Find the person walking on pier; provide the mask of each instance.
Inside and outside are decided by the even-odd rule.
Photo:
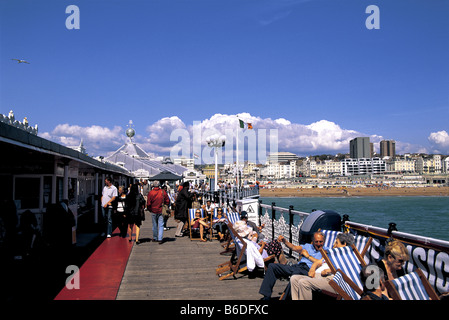
[[[153,239],[156,242],[163,243],[164,220],[162,214],[162,205],[164,204],[169,205],[169,199],[167,194],[164,190],[160,188],[160,184],[157,180],[153,182],[154,188],[149,192],[147,200],[147,210],[151,213],[152,217],[152,221]]]
[[[105,185],[102,192],[101,202],[102,206],[102,214],[103,218],[107,225],[107,237],[110,238],[112,233],[112,219],[113,203],[115,199],[118,195],[118,191],[116,187],[112,183],[111,178],[107,177],[105,179]]]
[[[187,181],[179,188],[182,189],[178,192],[175,203],[175,211],[174,215],[175,219],[179,220],[176,231],[175,236],[178,237],[183,237],[183,229],[185,224],[188,220],[188,210],[191,206],[192,201],[191,199],[191,195],[189,191],[189,187],[190,185],[188,181]]]
[[[141,187],[141,192],[145,200],[145,202],[147,202],[147,198],[148,194],[150,191],[150,185],[148,184],[148,180],[143,180]]]
[[[116,209],[115,219],[117,224],[120,231],[120,236],[124,238],[126,237],[126,234],[128,226],[127,219],[128,212],[126,204],[126,200],[127,196],[126,191],[124,186],[119,186],[118,191],[118,195],[115,199],[115,204],[114,206]]]
[[[132,242],[132,234],[134,225],[136,226],[136,230],[135,239],[137,245],[140,244],[139,237],[140,232],[140,228],[142,220],[141,212],[145,206],[145,200],[143,196],[139,191],[139,184],[133,184],[130,189],[130,191],[126,198],[127,216],[128,227],[129,241]]]

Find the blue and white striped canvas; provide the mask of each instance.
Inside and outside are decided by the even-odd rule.
[[[365,247],[367,243],[369,238],[360,235],[356,235],[354,238],[355,243],[354,243],[356,247],[360,254],[362,252]]]
[[[395,279],[391,281],[394,285],[400,296],[402,300],[429,300],[430,298],[425,289],[419,276],[416,272],[410,273]]]
[[[336,238],[339,233],[341,233],[340,231],[326,230],[321,230],[325,236],[325,238],[324,247],[331,248],[332,248],[335,242]]]
[[[217,217],[217,211],[218,207],[216,207],[215,206],[214,211],[213,219],[216,219]],[[222,214],[224,217],[227,213],[227,208],[223,207],[221,208],[222,210]]]
[[[351,247],[345,245],[345,247],[329,249],[327,254],[331,262],[335,269],[339,269],[347,275],[359,288],[363,288],[360,277],[360,274],[362,267]]]
[[[358,300],[360,299],[360,295],[345,281],[341,273],[339,272],[337,272],[334,276],[332,280],[340,287],[354,300]]]
[[[189,217],[190,221],[195,218],[195,213],[197,209],[191,209],[193,208],[189,209]],[[201,217],[204,217],[204,214],[203,209],[198,209],[201,210]]]
[[[229,212],[228,211],[227,216],[228,221],[232,223],[233,225],[236,221],[240,220],[240,214],[237,212]]]

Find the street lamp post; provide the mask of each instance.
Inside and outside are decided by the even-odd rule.
[[[256,184],[257,180],[257,172],[259,171],[259,167],[258,169],[257,167],[253,169],[255,173],[255,179],[254,184]]]
[[[220,136],[216,134],[213,135],[208,137],[207,136],[206,141],[207,145],[212,148],[215,148],[214,152],[215,154],[215,174],[214,191],[218,191],[217,176],[218,176],[217,172],[218,164],[218,148],[224,147],[226,138],[224,135]]]

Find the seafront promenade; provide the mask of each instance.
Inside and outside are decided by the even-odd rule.
[[[291,187],[283,187],[261,188],[259,192],[261,197],[349,197],[354,196],[358,197],[365,196],[449,196],[449,186],[429,186],[427,187],[401,187],[403,188],[395,187],[356,187],[352,188],[332,187],[313,188]]]
[[[220,281],[215,272],[216,267],[220,264],[230,260],[230,255],[219,255],[223,250],[221,243],[217,240],[205,242],[193,241],[187,236],[179,238],[174,236],[176,223],[172,217],[168,221],[169,230],[164,231],[164,243],[160,244],[150,241],[152,237],[152,223],[150,214],[146,211],[146,219],[143,223],[140,236],[141,244],[137,245],[133,242],[130,249],[129,258],[122,261],[123,267],[123,273],[120,277],[114,276],[107,277],[108,283],[83,282],[83,265],[80,271],[81,284],[80,289],[61,292],[57,299],[66,300],[106,300],[111,299],[122,300],[258,300],[262,297],[258,292],[263,279],[261,275],[250,279],[247,274],[238,274],[235,279],[231,277]],[[103,249],[110,243],[120,246],[122,250],[127,250],[128,240],[114,236],[109,239],[105,239],[98,249],[107,253],[94,263],[86,260],[85,265],[94,265],[94,269],[90,269],[89,273],[97,274],[97,278],[104,274],[110,274],[111,265],[108,261],[116,261],[115,257],[117,253],[115,249]],[[288,281],[278,281],[273,291],[273,300],[280,296]],[[89,287],[98,285],[98,288]],[[91,258],[96,258],[94,253]]]

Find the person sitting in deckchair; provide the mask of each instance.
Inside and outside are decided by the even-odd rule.
[[[200,233],[200,237],[202,242],[206,242],[207,240],[203,238],[204,234],[204,230],[208,230],[209,229],[209,225],[205,220],[208,218],[201,218],[201,212],[198,208],[195,212],[195,219],[194,217],[191,221],[191,225],[193,229],[199,229]]]
[[[328,292],[335,293],[335,290],[329,285],[329,281],[334,277],[331,271],[324,259],[317,259],[312,265],[307,275],[294,275],[290,278],[291,290],[291,296],[292,300],[312,300],[312,291],[318,291],[323,290]],[[338,248],[346,246],[351,246],[354,242],[354,236],[348,233],[339,233],[332,248]]]
[[[224,240],[224,235],[227,228],[226,223],[226,217],[223,216],[223,212],[222,208],[217,208],[217,216],[213,219],[212,223],[213,222],[212,228],[216,230],[217,231],[219,236],[219,240],[222,241]]]
[[[261,249],[267,252],[267,255],[275,255],[275,256],[280,264],[285,264],[288,262],[283,251],[283,249],[281,243],[278,239],[273,240],[269,242],[261,241],[259,241],[259,236],[256,231],[253,231],[248,237],[248,239],[254,242],[260,249],[261,253],[262,253]]]

